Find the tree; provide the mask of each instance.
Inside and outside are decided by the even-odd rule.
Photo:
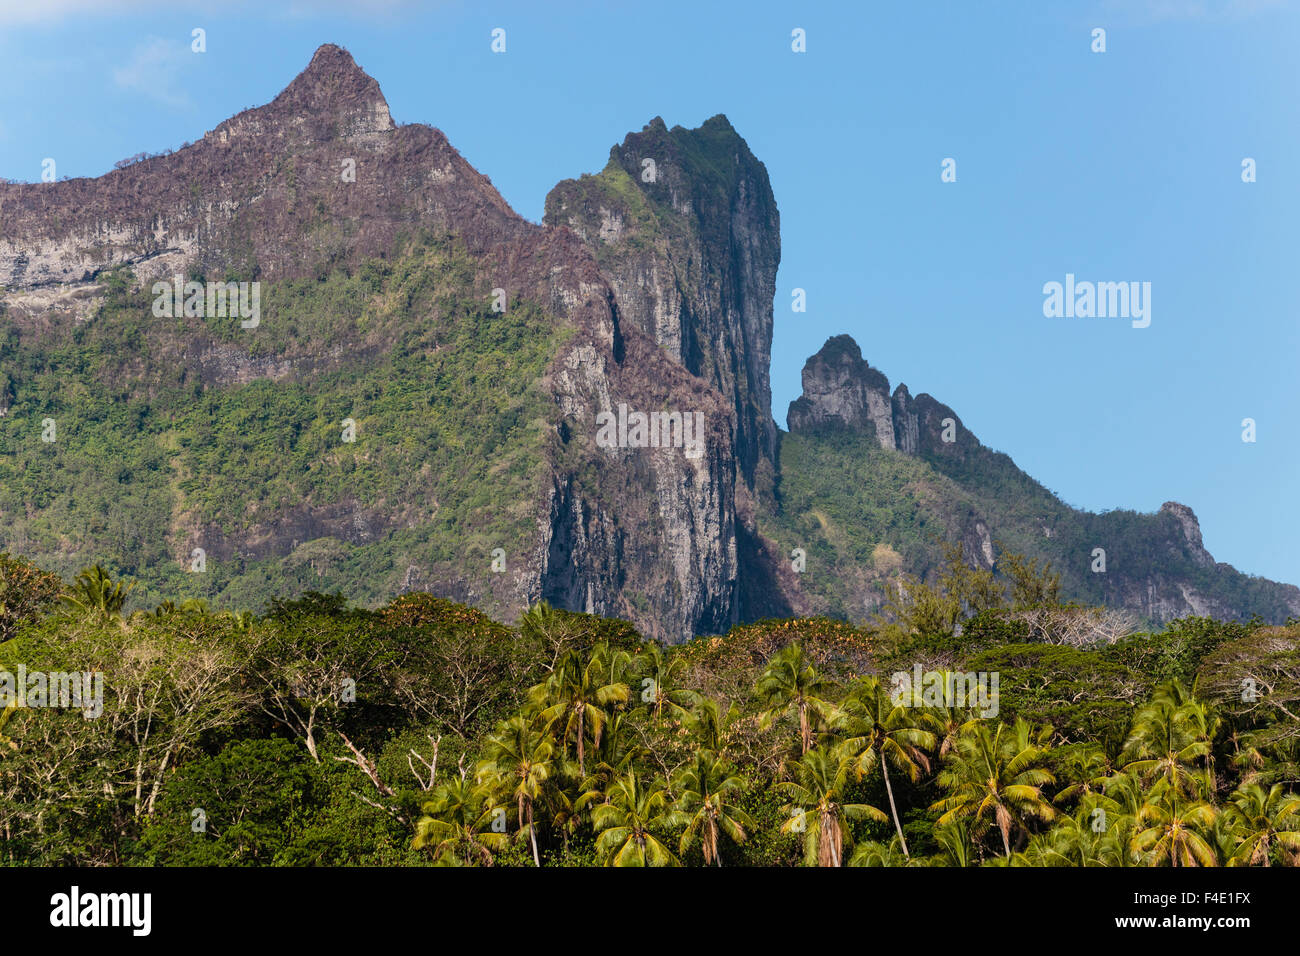
[[[725,753],[731,728],[741,716],[739,706],[734,702],[724,711],[717,701],[703,698],[695,708],[688,720],[688,725],[698,747],[720,753]]]
[[[931,807],[942,812],[937,823],[945,824],[961,818],[970,818],[980,834],[995,826],[1000,833],[1005,855],[1011,857],[1010,834],[1017,826],[1024,828],[1030,819],[1049,821],[1056,817],[1041,788],[1055,781],[1053,775],[1041,766],[1047,755],[1048,726],[1035,733],[1024,720],[1018,718],[1011,729],[999,721],[993,731],[986,722],[975,722],[959,736],[948,761],[938,775],[938,783],[950,793]]]
[[[845,791],[855,774],[856,758],[852,752],[838,747],[831,750],[819,748],[806,752],[794,766],[795,780],[779,784],[779,788],[794,800],[786,807],[789,817],[782,825],[782,833],[804,833],[805,863],[809,865],[840,867],[843,863],[843,848],[848,820],[860,819],[887,822],[890,818],[875,807],[865,804],[843,802]]]
[[[832,704],[824,697],[832,690],[832,685],[818,674],[805,652],[802,643],[796,642],[778,651],[771,659],[756,683],[755,692],[767,707],[765,717],[767,721],[793,712],[797,717],[802,755],[808,754],[813,745],[813,719],[823,720],[832,711]]]
[[[1179,680],[1173,680],[1157,689],[1151,701],[1137,711],[1121,756],[1126,771],[1140,777],[1146,784],[1160,778],[1189,796],[1197,792],[1208,782],[1206,776],[1198,771],[1197,763],[1210,757],[1212,740],[1218,728],[1218,721],[1205,706],[1196,701]]]
[[[120,620],[127,597],[137,584],[133,582],[114,581],[101,565],[80,571],[72,585],[61,599],[67,612],[72,615],[93,618],[100,621]]]
[[[413,846],[418,849],[429,848],[436,859],[447,854],[458,856],[465,864],[476,862],[491,866],[494,853],[506,848],[508,837],[504,832],[494,832],[491,828],[500,811],[487,806],[485,790],[463,774],[437,786],[431,799],[422,805],[423,816],[418,819]]]
[[[263,689],[260,707],[270,717],[300,738],[313,759],[319,762],[318,736],[323,732],[336,728],[342,708],[356,700],[358,688],[391,686],[382,679],[381,655],[386,651],[375,626],[378,620],[372,612],[349,610],[326,595],[310,593],[296,603],[273,602],[271,613],[251,635],[256,675]]]
[[[1008,580],[1011,606],[1018,609],[1058,606],[1060,591],[1060,574],[1052,572],[1050,561],[1045,561],[1040,569],[1039,560],[1002,549],[997,561],[996,570]]]
[[[686,663],[681,657],[670,657],[658,642],[651,642],[637,657],[634,663],[635,673],[640,678],[641,696],[656,721],[661,720],[665,711],[682,720],[701,700],[700,694],[680,686],[680,681],[686,669]]]
[[[442,729],[466,740],[502,702],[514,699],[528,666],[534,663],[533,655],[518,652],[518,635],[481,612],[428,594],[421,593],[402,595],[380,611],[386,628],[385,639],[393,651],[384,669],[395,694],[407,710],[437,724]]]
[[[856,847],[848,863],[852,867],[901,867],[910,865],[911,861],[897,836],[886,843],[875,841],[863,842]]]
[[[1215,820],[1216,810],[1211,804],[1197,799],[1184,799],[1178,784],[1172,778],[1160,777],[1156,781],[1136,817],[1137,831],[1133,837],[1133,849],[1144,855],[1149,866],[1217,866],[1217,855],[1207,837]]]
[[[1228,861],[1228,866],[1249,865],[1271,866],[1274,859],[1280,858],[1290,865],[1295,865],[1300,856],[1300,796],[1285,791],[1280,783],[1266,789],[1255,782],[1241,786],[1233,795],[1225,814],[1225,821],[1231,834],[1238,842]]]
[[[150,865],[272,865],[279,862],[278,855],[293,842],[304,821],[304,811],[312,803],[318,786],[312,764],[293,742],[283,738],[236,740],[214,755],[201,755],[180,765],[169,778],[157,809],[143,830],[142,847]]]
[[[613,655],[627,655],[602,643],[595,648],[585,662],[574,652],[566,652],[548,679],[530,691],[530,698],[540,709],[539,715],[548,729],[560,724],[560,740],[566,748],[571,737],[576,740],[579,775],[585,776],[586,743],[589,737],[597,748],[609,715],[605,708],[628,702],[629,690],[627,683],[617,682],[605,683],[608,678],[604,671],[611,666]]]
[[[966,560],[961,544],[944,544],[940,569],[930,583],[913,575],[904,575],[889,585],[888,598],[878,619],[878,631],[887,645],[899,648],[916,638],[953,638],[964,620],[1004,605],[1005,597],[1002,587],[991,571],[971,566]]]
[[[878,765],[882,773],[899,842],[904,856],[910,858],[898,814],[889,772],[890,764],[914,782],[931,769],[924,750],[936,747],[936,735],[923,727],[924,716],[914,708],[892,701],[889,694],[876,678],[870,677],[859,681],[853,686],[837,713],[833,723],[836,731],[844,735],[849,751],[857,753],[858,771],[866,775]]]
[[[516,716],[504,722],[486,742],[487,757],[478,769],[478,778],[494,796],[513,802],[516,807],[519,838],[529,840],[535,866],[541,867],[534,821],[534,808],[543,799],[550,778],[555,769],[554,746],[544,730],[526,717]]]
[[[646,785],[640,784],[634,772],[630,771],[614,781],[606,794],[606,801],[593,807],[592,820],[595,831],[599,834],[597,849],[608,866],[624,867],[675,866],[680,864],[659,835],[672,824],[668,792],[660,780]]]
[[[719,849],[719,835],[724,834],[736,844],[743,844],[755,825],[746,812],[732,802],[732,795],[744,790],[744,779],[736,773],[729,763],[711,750],[701,749],[696,752],[694,761],[681,768],[673,780],[673,788],[677,796],[674,808],[685,819],[686,827],[680,841],[680,852],[684,854],[698,836],[701,841],[705,864],[722,865]]]
[[[0,552],[0,645],[13,638],[21,625],[35,621],[54,606],[65,587],[58,576],[43,571],[26,560]]]

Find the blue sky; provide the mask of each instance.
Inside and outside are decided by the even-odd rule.
[[[874,367],[953,406],[968,427],[1076,507],[1154,510],[1171,498],[1195,509],[1211,553],[1245,571],[1300,583],[1300,410],[1297,278],[1300,154],[1300,11],[1288,0],[1085,0],[1074,2],[921,3],[493,2],[215,3],[133,0],[0,2],[0,177],[36,181],[48,156],[61,176],[100,176],[118,159],[195,140],[232,113],[273,99],[325,41],[344,45],[381,84],[396,120],[437,125],[523,216],[537,221],[554,182],[603,167],[610,145],[656,116],[688,127],[725,112],[769,171],[783,221],[773,367],[774,415],[782,426],[804,362],[831,334],[850,333]],[[1042,286],[1069,272],[1082,279],[1152,283],[1151,326],[1136,330],[1123,320],[1044,318]],[[807,53],[791,53],[790,34],[797,26],[807,32]],[[504,56],[488,49],[495,26],[508,31]],[[792,288],[807,289],[808,312],[790,311]],[[194,27],[206,29],[207,53],[190,53]],[[1257,160],[1258,182],[1240,181],[1244,157]],[[939,181],[945,157],[957,162],[957,182]],[[1257,442],[1241,442],[1241,421],[1256,420]],[[1096,27],[1107,30],[1105,54],[1090,51]]]

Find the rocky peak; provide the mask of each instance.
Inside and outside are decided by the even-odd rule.
[[[829,338],[822,349],[807,361],[802,371],[803,395],[789,406],[787,422],[791,431],[801,432],[832,424],[865,431],[870,427],[881,447],[898,448],[889,382],[886,376],[865,361],[856,342],[848,334]]]
[[[1215,564],[1214,560],[1203,545],[1202,535],[1197,517],[1191,508],[1178,502],[1169,501],[1162,504],[1159,514],[1169,515],[1176,520],[1193,559],[1202,565],[1211,566]]]
[[[220,124],[208,137],[222,143],[241,132],[255,130],[264,134],[271,128],[281,124],[308,134],[317,141],[354,137],[359,134],[388,132],[394,128],[388,105],[377,81],[358,66],[349,52],[335,44],[325,44],[318,48],[307,67],[267,106],[244,112]]]
[[[792,433],[805,432],[832,426],[858,431],[874,437],[880,446],[935,461],[960,462],[987,452],[952,409],[924,392],[914,397],[902,383],[890,395],[888,378],[864,359],[856,342],[848,334],[829,338],[821,350],[806,361],[802,374],[803,394],[788,407],[787,426]]]
[[[891,403],[895,438],[895,447],[904,453],[913,456],[918,455],[920,448],[919,421],[918,416],[913,407],[913,399],[905,384],[900,383],[893,395]]]
[[[775,466],[775,426],[771,416],[770,366],[776,270],[780,259],[779,217],[766,169],[725,117],[718,114],[695,129],[667,126],[659,116],[612,148],[603,172],[559,183],[546,198],[545,224],[570,228],[590,246],[614,292],[621,321],[650,335],[673,359],[727,397],[735,411],[733,427],[740,472],[751,487],[760,462]]]
[[[458,236],[473,253],[491,256],[492,285],[520,292],[540,289],[541,300],[581,306],[599,281],[594,260],[576,239],[554,235],[517,217],[487,179],[472,168],[437,129],[418,124],[395,126],[378,84],[339,46],[319,48],[309,65],[271,103],[245,111],[219,124],[199,142],[172,154],[149,158],[96,178],[37,184],[0,185],[0,283],[11,290],[92,281],[99,273],[119,265],[132,265],[141,281],[194,271],[269,280],[311,275],[326,265],[387,256],[397,236],[417,229]],[[556,272],[546,260],[556,258],[571,266]]]

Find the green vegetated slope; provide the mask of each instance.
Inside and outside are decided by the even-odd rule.
[[[1178,580],[1210,599],[1241,609],[1240,616],[1283,622],[1291,615],[1271,584],[1225,567],[1201,564],[1183,547],[1172,515],[1114,511],[1097,514],[1072,509],[1014,465],[1009,457],[983,448],[962,460],[930,455],[922,459],[879,447],[872,439],[851,430],[830,428],[813,433],[782,434],[779,502],[767,501],[759,529],[786,551],[803,547],[808,559],[800,582],[820,611],[860,619],[884,598],[884,582],[901,570],[923,575],[940,564],[943,541],[960,540],[972,513],[985,521],[998,553],[1004,548],[1049,562],[1062,575],[1062,595],[1084,603],[1132,606],[1133,591],[1153,579]],[[1104,575],[1091,570],[1094,547],[1106,550],[1107,570]]]
[[[204,596],[218,606],[247,608],[303,590],[342,587],[366,603],[399,592],[408,567],[416,565],[422,580],[488,579],[493,547],[517,554],[535,535],[534,505],[545,459],[540,453],[551,406],[536,385],[567,332],[531,303],[513,302],[504,314],[492,312],[486,288],[479,298],[470,261],[449,242],[422,240],[389,261],[372,261],[355,270],[322,271],[316,279],[262,283],[261,320],[257,329],[241,329],[237,318],[158,318],[152,314],[153,296],[126,271],[111,275],[100,311],[82,325],[69,318],[37,337],[0,314],[0,364],[9,413],[0,423],[0,546],[17,550],[66,576],[93,562],[140,580],[139,603]],[[205,574],[189,573],[193,547],[207,551]],[[55,419],[56,442],[41,441],[41,422]],[[342,440],[347,418],[355,421],[355,442]]]

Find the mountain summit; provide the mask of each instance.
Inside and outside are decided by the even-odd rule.
[[[934,558],[924,528],[937,526],[948,540],[960,541],[971,564],[994,568],[999,544],[1051,563],[1061,574],[1065,592],[1070,598],[1134,610],[1147,621],[1164,622],[1187,614],[1245,618],[1254,613],[1277,622],[1300,613],[1300,588],[1243,575],[1206,552],[1195,513],[1186,505],[1167,501],[1155,515],[1116,510],[1097,515],[1071,508],[1017,467],[1010,457],[984,446],[953,409],[924,393],[914,396],[901,384],[891,393],[887,375],[869,365],[851,336],[833,336],[803,367],[803,394],[790,405],[787,418],[790,432],[782,446],[785,499],[773,527],[799,528],[801,515],[817,514],[817,522],[802,521],[803,548],[816,548],[833,573],[816,578],[814,606],[831,613],[879,603],[891,563],[875,551],[882,539],[905,556],[905,564],[923,567]],[[877,532],[861,517],[865,515],[887,516]],[[872,480],[843,480],[845,468]],[[860,582],[848,587],[826,587],[827,582]],[[838,516],[857,516],[840,526]]]
[[[67,575],[93,562],[141,580],[141,601],[195,597],[246,608],[311,588],[380,603],[403,591],[430,590],[510,619],[535,601],[632,620],[644,634],[673,642],[761,617],[812,611],[857,619],[870,612],[901,569],[923,574],[936,561],[939,536],[961,542],[971,562],[992,566],[999,542],[1058,564],[1070,597],[1111,602],[1160,620],[1189,612],[1282,619],[1300,608],[1300,591],[1240,575],[1205,554],[1191,510],[1169,503],[1157,516],[1076,513],[966,431],[951,408],[888,383],[845,335],[811,358],[785,433],[771,420],[770,368],[780,217],[766,169],[723,115],[690,130],[656,118],[612,147],[601,171],[555,185],[541,225],[525,222],[433,126],[394,124],[379,86],[342,48],[327,44],[275,100],[221,122],[197,143],[87,179],[0,187],[0,546]],[[226,287],[260,297],[259,321],[247,325],[211,304]],[[176,308],[157,308],[156,282],[171,296],[178,276],[210,297],[182,290]],[[1094,547],[1110,554],[1105,576],[1087,570]]]

